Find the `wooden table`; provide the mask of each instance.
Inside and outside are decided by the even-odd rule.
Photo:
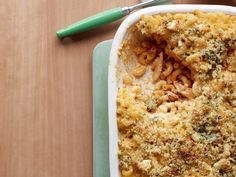
[[[119,24],[119,22],[101,28],[75,37],[69,40],[59,41],[54,34],[56,30],[82,18],[95,13],[112,7],[132,4],[138,1],[118,0],[86,0],[88,1],[78,0],[0,0],[0,32],[1,36],[0,45],[0,51],[1,55],[0,60],[0,177],[92,177],[92,96],[91,59],[92,51],[96,44],[101,41],[112,38]],[[178,0],[179,4],[184,1]]]

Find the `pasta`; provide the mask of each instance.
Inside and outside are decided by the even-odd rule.
[[[156,82],[159,78],[161,74],[163,62],[163,52],[162,54],[161,52],[159,57],[155,59],[154,64],[155,62],[155,67],[153,73],[153,77],[152,75],[153,82]]]
[[[132,78],[129,74],[125,73],[123,76],[123,83],[126,85],[132,85],[133,78],[132,80]]]
[[[146,66],[140,65],[136,67],[132,72],[132,73],[135,77],[139,77],[143,76],[146,71]]]
[[[170,75],[171,74],[173,70],[173,66],[172,66],[171,62],[166,62],[166,68],[167,66],[166,70],[163,71],[163,75],[166,77]]]
[[[122,177],[231,177],[236,176],[236,52],[236,17],[216,12],[207,13],[196,10],[192,13],[161,14],[152,16],[143,16],[132,28],[119,52],[119,63],[117,67],[126,68],[116,75],[122,74],[122,83],[119,87],[117,95],[117,121],[119,132],[119,166]]]
[[[179,63],[174,63],[173,67],[174,69],[178,69],[179,67]]]
[[[132,166],[130,169],[126,170],[122,170],[122,174],[124,177],[128,177],[132,175],[133,171]]]
[[[160,80],[160,81],[156,83],[155,88],[155,89],[160,90],[165,84],[166,86],[166,81],[162,80]]]
[[[175,70],[172,74],[172,79],[171,77],[172,81],[176,81],[178,76],[182,73],[182,70],[180,69]]]
[[[187,77],[183,75],[179,75],[179,78],[182,82],[184,86],[190,87],[191,86],[191,82]]]

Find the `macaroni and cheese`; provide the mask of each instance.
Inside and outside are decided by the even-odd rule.
[[[142,16],[136,25],[132,26],[119,51],[119,59],[117,76],[123,82],[118,89],[117,102],[117,120],[119,132],[119,166],[122,177],[201,177],[205,176],[212,177],[236,177],[236,17],[218,12],[202,12],[197,10],[192,13],[169,13],[150,16]]]

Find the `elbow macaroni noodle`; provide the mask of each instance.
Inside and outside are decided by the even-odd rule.
[[[117,76],[121,74],[123,82],[119,87],[117,98],[117,121],[119,132],[119,166],[122,177],[216,177],[221,176],[230,177],[236,176],[236,48],[236,17],[218,12],[207,13],[196,10],[192,13],[169,13],[150,16],[143,16],[131,30],[119,52],[120,59],[117,67],[124,68]]]

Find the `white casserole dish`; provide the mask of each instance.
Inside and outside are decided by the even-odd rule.
[[[202,11],[209,12],[223,12],[227,14],[236,15],[236,7],[217,5],[164,5],[162,6],[156,6],[143,9],[136,12],[132,14],[125,20],[123,22],[120,26],[114,38],[110,54],[108,82],[108,89],[109,121],[109,150],[110,172],[110,177],[120,177],[119,169],[118,164],[119,164],[118,157],[118,132],[116,116],[116,100],[118,84],[117,83],[118,81],[116,75],[116,70],[117,72],[116,66],[118,59],[118,50],[127,32],[128,28],[137,22],[143,14],[148,15],[152,15],[160,13],[165,13],[169,12],[173,13],[178,12],[191,12],[197,9]]]

